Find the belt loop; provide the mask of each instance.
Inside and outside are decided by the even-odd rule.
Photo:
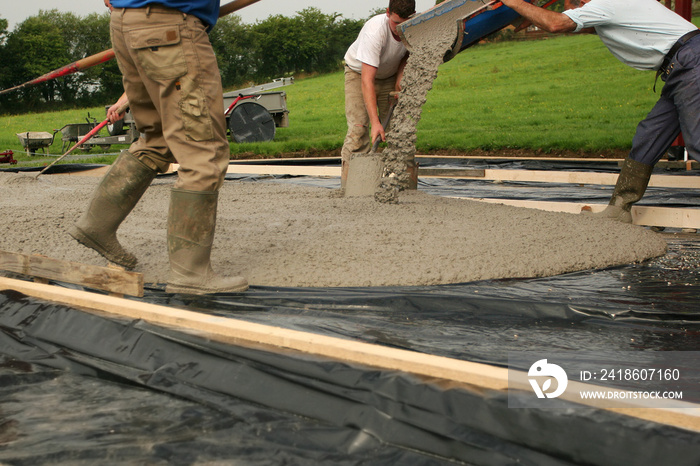
[[[146,11],[146,16],[147,18],[150,17],[151,13],[151,4],[149,4],[148,6],[147,4]]]

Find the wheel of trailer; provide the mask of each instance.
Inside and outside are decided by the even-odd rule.
[[[229,120],[229,127],[232,140],[238,143],[251,142],[264,142],[273,140],[275,135],[276,128],[274,120],[272,116],[264,106],[254,102],[243,102],[236,106],[232,111]]]
[[[124,123],[123,119],[121,119],[112,124],[111,123],[107,125],[108,133],[112,136],[116,136],[121,135],[125,133],[124,128]]]
[[[108,151],[111,147],[111,145],[109,144],[100,144],[99,146],[101,150]]]

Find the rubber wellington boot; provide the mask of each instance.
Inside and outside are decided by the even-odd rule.
[[[167,235],[170,260],[170,273],[166,289],[167,293],[206,294],[228,292],[241,292],[248,289],[248,282],[242,277],[227,277],[218,275],[212,271],[210,259],[215,229],[218,200],[218,192],[202,192],[177,189],[172,189],[168,223],[168,231]]]
[[[135,206],[151,183],[157,172],[148,167],[128,152],[122,152],[100,183],[93,196],[88,209],[69,231],[70,235],[82,244],[93,249],[110,261],[131,270],[137,263],[136,257],[123,248],[116,237],[118,227]]]
[[[642,198],[647,188],[652,173],[653,167],[633,160],[628,157],[624,161],[611,199],[609,204],[604,211],[598,213],[590,214],[597,217],[610,218],[625,223],[632,223],[631,206]]]

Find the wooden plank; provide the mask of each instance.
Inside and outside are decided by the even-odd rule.
[[[0,251],[0,270],[2,270],[25,275],[30,275],[29,270],[29,257],[22,254]]]
[[[415,158],[436,159],[473,160],[501,161],[504,162],[532,161],[565,162],[600,163],[620,165],[624,162],[624,159],[618,158],[592,158],[560,157],[515,157],[493,156],[452,156],[430,155],[416,155]],[[700,162],[692,160],[687,161],[676,161],[660,160],[655,166],[661,168],[688,169],[692,169],[696,170],[700,169]]]
[[[419,168],[418,177],[434,177],[489,180],[554,183],[608,185],[616,185],[618,173],[604,173],[522,170],[496,169],[453,169]],[[226,173],[274,175],[315,176],[324,177],[340,177],[340,167],[326,167],[252,164],[230,164]],[[683,188],[690,189],[700,188],[700,177],[665,175],[653,175],[648,186],[655,187]],[[173,169],[177,171],[178,165],[173,165]]]
[[[291,165],[296,164],[300,161],[309,162],[316,162],[327,163],[332,162],[339,165],[341,161],[341,157],[337,156],[332,156],[328,157],[294,157],[272,158],[250,158],[236,159],[231,161],[231,165],[243,164],[245,165],[248,161],[250,165],[259,163],[260,164],[265,164],[265,162],[270,162],[274,161],[277,164],[287,162]]]
[[[460,174],[460,169],[443,169],[443,174],[437,176],[445,177],[453,170],[455,175],[449,176],[455,178],[508,181],[577,184],[610,185],[614,186],[617,181],[618,173],[610,173],[580,172],[557,171],[494,169],[485,169],[483,176],[474,175],[474,176]],[[649,183],[649,187],[659,187],[693,189],[700,189],[700,177],[692,176],[653,175]],[[419,177],[423,175],[423,169],[419,169]]]
[[[142,320],[181,331],[206,336],[214,340],[242,346],[310,354],[384,370],[406,372],[437,383],[446,383],[452,386],[463,384],[466,389],[508,390],[508,369],[432,355],[265,325],[129,300],[0,277],[0,290],[13,290],[41,299],[57,302],[98,313],[102,312],[117,317]],[[693,431],[700,432],[700,405],[677,401],[674,408],[641,408],[639,404],[620,397],[620,408],[606,408],[601,405],[601,400],[584,400],[585,405],[597,407],[629,416]],[[570,382],[576,390],[569,393],[578,393],[578,389],[614,391],[605,387]],[[523,374],[515,379],[524,379],[528,377]],[[528,389],[527,382],[522,382],[523,388]]]
[[[233,164],[227,168],[227,173],[248,174],[273,175],[315,176],[322,177],[340,177],[340,166],[334,167],[297,166],[273,165],[259,165],[255,164],[251,165]]]
[[[700,229],[700,208],[673,208],[646,206],[633,206],[631,211],[634,224],[638,225],[674,228]],[[562,212],[578,214],[584,209],[593,212],[602,212],[608,205],[600,204],[594,204],[559,202],[503,199],[493,198],[466,198],[452,196],[455,198],[520,207],[556,212]]]
[[[547,157],[515,157],[493,156],[470,156],[466,155],[462,156],[424,155],[416,155],[415,158],[428,159],[480,160],[512,162],[527,161],[575,162],[588,163],[619,165],[623,163],[624,159],[618,158],[593,158]],[[277,164],[287,162],[293,163],[301,160],[326,163],[332,162],[340,164],[341,157],[333,156],[335,157],[308,157],[286,158],[278,158],[273,159]],[[656,163],[656,167],[663,168],[686,169],[689,164],[685,161],[672,161],[662,160]],[[261,162],[267,159],[236,159],[235,164],[248,161],[253,162]],[[700,169],[700,162],[694,161],[690,161],[691,167],[696,170]]]
[[[485,175],[485,169],[452,169],[430,168],[419,168],[418,173],[418,177],[429,177],[452,178],[483,178]]]
[[[38,255],[29,256],[10,252],[0,251],[0,269],[11,272],[47,280],[53,280],[75,284],[116,294],[143,297],[144,278],[142,273],[129,272],[117,267],[104,267],[60,260]]]
[[[416,158],[438,159],[471,160],[481,160],[504,161],[539,161],[578,162],[613,163],[617,164],[621,163],[625,159],[617,158],[602,158],[550,157],[519,157],[493,156],[479,156],[459,155],[455,156],[451,155],[424,155],[416,154]]]

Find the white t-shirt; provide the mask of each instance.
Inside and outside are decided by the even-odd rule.
[[[363,63],[377,68],[376,79],[382,79],[388,78],[397,73],[401,61],[407,52],[407,50],[402,42],[394,38],[389,25],[389,17],[385,14],[381,14],[370,19],[363,27],[355,42],[349,48],[344,58],[347,65],[354,71],[361,73]]]
[[[581,8],[564,11],[577,25],[576,33],[583,28],[594,27],[598,35],[613,55],[625,64],[641,70],[654,70],[659,68],[666,54],[677,40],[686,33],[698,28],[656,0],[592,0]]]

